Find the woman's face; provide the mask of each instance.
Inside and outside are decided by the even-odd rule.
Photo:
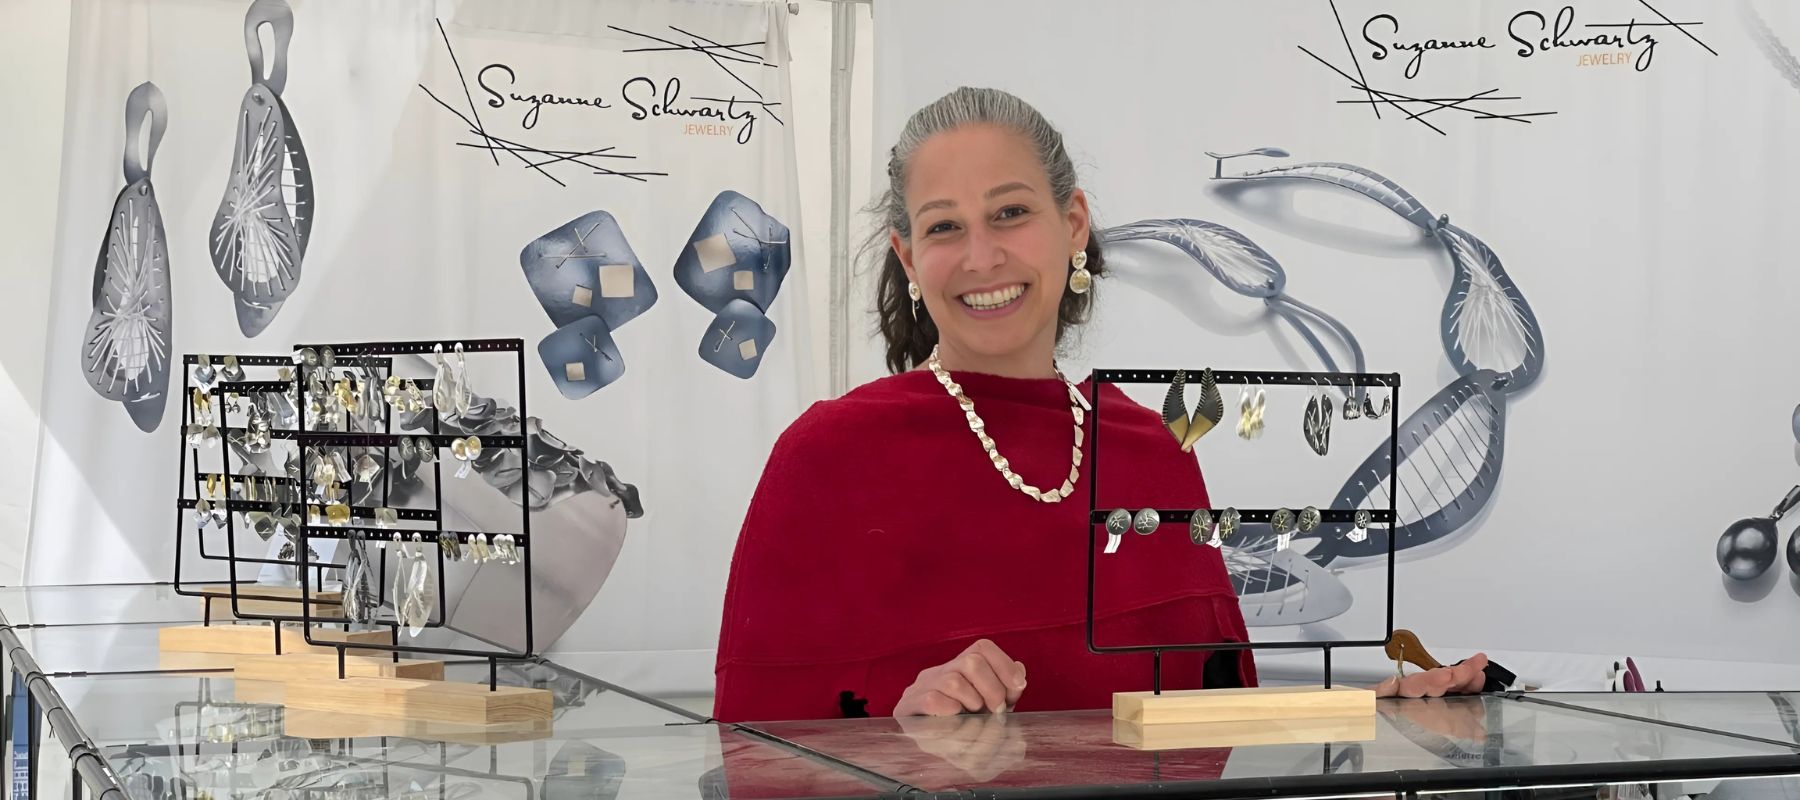
[[[935,135],[917,148],[904,186],[912,232],[906,239],[891,233],[891,241],[909,277],[922,290],[922,302],[936,323],[947,362],[954,356],[962,369],[1022,365],[1047,368],[1053,359],[1059,305],[1067,286],[1071,257],[1088,242],[1088,211],[1084,193],[1076,189],[1066,209],[1058,209],[1045,171],[1024,136],[990,125],[967,125]]]

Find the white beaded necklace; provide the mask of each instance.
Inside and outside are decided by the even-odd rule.
[[[974,432],[993,465],[1011,487],[1034,499],[1047,503],[1059,502],[1071,494],[1078,479],[1082,457],[1084,410],[1089,407],[1087,401],[1070,381],[1058,370],[1057,377],[1065,383],[1069,393],[1074,424],[1074,442],[1072,450],[1072,463],[1067,479],[1057,488],[1046,491],[1024,483],[1020,476],[1012,471],[1006,458],[999,453],[994,442],[985,432],[985,421],[975,412],[973,402],[962,391],[960,385],[954,382],[939,360],[938,350],[935,346],[926,363],[948,394],[957,401],[964,412],[970,428]]]

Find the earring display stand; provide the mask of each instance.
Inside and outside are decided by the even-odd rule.
[[[1086,437],[1091,441],[1085,626],[1087,648],[1095,654],[1152,654],[1151,691],[1114,693],[1115,740],[1121,744],[1146,749],[1187,746],[1194,742],[1247,744],[1284,739],[1314,728],[1341,739],[1350,726],[1372,738],[1376,699],[1372,690],[1332,686],[1331,657],[1334,647],[1384,647],[1393,634],[1395,544],[1391,531],[1397,516],[1391,492],[1387,509],[1366,509],[1370,525],[1386,526],[1389,532],[1387,554],[1386,632],[1381,640],[1355,640],[1258,643],[1212,642],[1100,646],[1095,641],[1095,595],[1098,535],[1111,509],[1099,506],[1101,384],[1173,384],[1175,370],[1099,369],[1091,374]],[[1162,654],[1166,652],[1252,650],[1257,649],[1320,649],[1324,658],[1323,686],[1239,688],[1166,691],[1162,690]],[[1390,389],[1388,480],[1393,485],[1398,445],[1400,377],[1396,374],[1321,372],[1211,372],[1216,385],[1372,388]],[[1353,523],[1358,508],[1319,508],[1321,524]],[[1162,524],[1189,523],[1197,512],[1220,509],[1155,509]],[[1278,509],[1237,508],[1241,523],[1268,523]],[[1197,380],[1204,370],[1186,370],[1189,380]]]
[[[166,653],[209,653],[231,655],[278,653],[307,645],[294,627],[271,624],[234,625],[214,624],[220,618],[257,623],[257,616],[299,615],[301,587],[262,584],[240,585],[237,568],[244,565],[280,565],[298,569],[298,559],[270,559],[236,555],[235,537],[251,514],[269,514],[301,505],[295,482],[284,475],[256,474],[245,458],[233,457],[250,434],[253,419],[227,405],[245,400],[256,405],[255,395],[277,393],[294,400],[292,379],[246,380],[251,373],[277,375],[276,370],[292,368],[292,357],[250,354],[200,355],[183,356],[183,410],[179,454],[174,591],[205,603],[202,625],[164,627],[159,636],[159,648]],[[201,563],[225,563],[229,571],[225,584],[194,579],[187,573],[186,544],[192,519],[203,500],[214,508],[215,516],[193,534]],[[356,644],[393,641],[391,632],[328,629],[320,625],[314,634]],[[320,622],[342,620],[341,597],[337,592],[320,591]],[[202,452],[216,448],[220,451],[218,471],[202,469]],[[291,437],[293,431],[268,424],[269,445]],[[227,553],[210,551],[208,532],[224,534]],[[323,588],[324,571],[341,565],[319,563],[312,578]],[[195,391],[212,407],[203,418],[196,412]],[[292,502],[256,497],[256,487],[289,498]],[[234,362],[243,374],[230,381],[225,364]],[[201,380],[203,370],[215,371],[210,380]],[[210,443],[195,438],[203,433],[211,437]],[[247,417],[233,426],[233,415]],[[208,477],[216,478],[216,485],[208,486]]]
[[[241,654],[236,663],[242,678],[280,684],[288,707],[322,712],[476,725],[548,722],[553,698],[547,690],[498,685],[498,662],[533,658],[530,508],[520,503],[517,532],[455,531],[444,525],[444,450],[455,450],[462,461],[464,437],[443,432],[440,411],[429,406],[409,421],[425,433],[395,433],[397,411],[384,402],[380,388],[392,374],[394,357],[425,355],[457,349],[457,362],[465,371],[469,354],[512,354],[521,419],[525,419],[525,372],[523,340],[492,340],[380,342],[296,346],[292,357],[238,357],[243,366],[281,366],[293,369],[292,381],[219,383],[213,393],[284,392],[294,402],[295,428],[268,431],[269,438],[297,446],[298,475],[271,480],[286,492],[288,513],[305,512],[294,527],[293,558],[264,559],[239,555],[232,533],[236,511],[277,511],[279,503],[238,500],[230,492],[244,480],[231,475],[229,447],[226,456],[225,555],[207,553],[202,535],[202,558],[228,562],[231,574],[225,586],[184,587],[178,537],[177,592],[204,597],[208,610],[204,625],[163,630],[165,649],[196,649]],[[490,648],[449,647],[402,641],[402,626],[416,634],[446,627],[445,552],[454,539],[458,551],[480,540],[485,555],[489,535],[510,540],[511,558],[490,568],[522,569],[524,648],[516,650],[483,640]],[[313,540],[339,541],[367,553],[366,575],[379,574],[367,603],[376,610],[371,630],[353,630],[344,608],[353,586],[333,587],[325,582],[326,569],[346,570],[349,555],[329,562],[314,555]],[[405,446],[432,447],[430,507],[391,508],[393,452]],[[486,685],[445,682],[442,659],[402,658],[402,654],[484,659],[490,667]],[[294,587],[269,587],[240,580],[240,565],[289,567],[299,579]],[[479,436],[481,452],[526,448],[523,431]],[[376,479],[343,473],[358,450],[381,466]],[[198,504],[204,472],[194,471],[196,500],[181,499],[181,532],[190,524],[186,515]],[[409,621],[400,617],[404,590],[407,602],[426,592],[425,608]],[[215,601],[235,619],[270,625],[214,625]],[[387,553],[396,555],[396,577],[408,569],[407,589],[389,583]],[[411,379],[425,397],[431,398],[436,380]],[[379,507],[356,494],[359,485],[379,494]],[[321,475],[320,458],[333,459],[335,475]],[[379,431],[353,430],[353,420],[377,426]],[[325,366],[318,354],[330,352],[337,369]],[[184,447],[182,469],[186,487],[188,450]],[[219,426],[220,437],[244,430]],[[198,360],[188,356],[190,379]],[[457,381],[467,392],[466,371]]]

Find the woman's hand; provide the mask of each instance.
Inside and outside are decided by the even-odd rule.
[[[1430,670],[1401,677],[1397,676],[1385,680],[1376,686],[1375,690],[1378,697],[1440,697],[1449,694],[1470,694],[1479,693],[1487,682],[1484,670],[1488,663],[1488,657],[1479,653],[1457,665]]]
[[[894,717],[915,716],[948,716],[970,712],[995,712],[1011,710],[1027,685],[1024,664],[1013,660],[991,641],[984,639],[975,643],[951,661],[922,671],[913,684],[905,690],[893,713]]]
[[[1016,716],[987,714],[944,717],[908,716],[895,717],[900,729],[924,752],[940,759],[970,780],[987,783],[1025,761],[1026,739]]]

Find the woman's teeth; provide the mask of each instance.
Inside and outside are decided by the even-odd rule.
[[[992,291],[971,293],[960,296],[959,300],[968,307],[977,310],[993,310],[1005,307],[1020,297],[1025,292],[1025,286],[1021,284],[1016,284],[1011,286]]]

